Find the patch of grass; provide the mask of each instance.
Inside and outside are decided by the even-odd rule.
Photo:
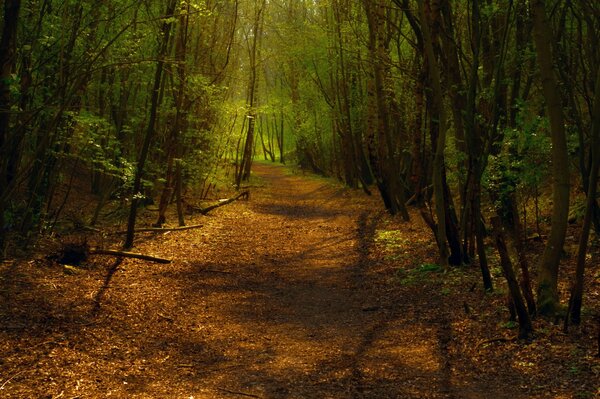
[[[401,285],[411,285],[420,282],[424,281],[430,274],[443,272],[443,268],[439,265],[432,263],[425,263],[416,268],[412,269],[408,269],[401,268],[397,269],[396,273],[396,277]],[[449,289],[448,292],[449,295]]]
[[[410,240],[405,237],[405,233],[399,230],[377,230],[374,241],[384,245],[388,249],[397,248],[401,248],[405,246],[410,243]]]
[[[500,268],[502,267],[494,266],[490,268],[490,273],[491,273],[493,277],[500,278],[498,277],[503,277],[503,270]]]
[[[433,272],[438,273],[443,271],[443,268],[439,265],[432,263],[425,263],[420,266],[420,267],[416,269],[419,273],[428,273]]]
[[[518,323],[515,321],[506,321],[508,322],[500,323],[500,327],[507,329],[514,329],[518,327]]]
[[[387,261],[398,261],[405,260],[410,257],[410,254],[402,253],[396,253],[394,254],[387,255],[383,258]]]

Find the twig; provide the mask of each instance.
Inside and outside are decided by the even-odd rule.
[[[248,191],[243,191],[233,197],[228,199],[222,200],[219,203],[203,208],[192,206],[191,208],[196,211],[204,215],[205,215],[209,212],[215,209],[233,202],[241,198],[241,197],[245,197],[247,199],[249,198],[250,192]]]
[[[137,229],[136,228],[135,233],[147,232],[152,232],[157,233],[175,231],[181,231],[193,229],[200,228],[204,226],[203,224],[196,224],[198,225],[185,226],[169,228],[145,228]],[[126,231],[120,231],[113,233],[114,234],[125,234],[128,232]]]
[[[199,272],[213,273],[218,274],[234,274],[230,271],[223,270],[207,269],[200,269]]]
[[[34,349],[38,348],[38,347],[47,345],[51,344],[55,344],[59,343],[55,340],[51,340],[49,341],[45,341],[32,346],[27,348],[28,351]]]
[[[121,257],[125,257],[146,260],[164,264],[171,263],[170,259],[163,258],[147,255],[129,252],[123,251],[112,250],[98,249],[90,250],[90,254],[103,255],[109,255]]]
[[[22,370],[16,373],[5,381],[0,387],[0,390],[3,390],[6,385],[12,380],[21,374],[22,374],[26,371],[24,370]]]
[[[159,318],[163,319],[167,321],[172,322],[174,321],[174,319],[168,316],[166,316],[160,313],[158,313]]]
[[[261,397],[256,395],[242,392],[237,391],[233,391],[219,387],[217,387],[218,390],[224,392],[235,395],[238,395],[247,397],[258,398],[260,399]]]

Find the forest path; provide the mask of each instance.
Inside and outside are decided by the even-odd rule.
[[[327,180],[289,174],[286,169],[258,163],[253,167],[261,187],[252,188],[251,201],[236,208],[225,209],[217,216],[221,225],[216,233],[206,235],[194,260],[190,259],[193,285],[183,288],[186,312],[198,315],[197,322],[208,348],[217,348],[214,370],[200,378],[205,387],[199,397],[220,397],[253,395],[262,398],[353,398],[450,397],[450,385],[444,366],[445,359],[438,341],[440,333],[433,328],[417,327],[406,319],[414,317],[412,309],[395,308],[389,303],[383,303],[382,293],[369,285],[370,248],[374,240],[376,226],[383,216],[377,200],[343,189]]]
[[[124,260],[72,277],[46,272],[43,282],[27,281],[14,270],[3,274],[4,286],[35,293],[30,297],[7,294],[6,309],[30,308],[10,315],[15,328],[4,330],[13,347],[3,347],[2,397],[87,398],[316,398],[519,398],[515,388],[491,376],[473,374],[477,368],[466,359],[458,359],[453,346],[453,315],[460,306],[447,305],[439,288],[399,284],[389,270],[379,270],[386,261],[377,252],[377,230],[395,222],[382,211],[378,199],[338,186],[329,180],[291,174],[286,168],[258,163],[253,169],[259,183],[253,183],[250,201],[239,201],[216,210],[211,216],[201,219],[206,225],[201,229],[170,233],[139,240],[138,250],[174,258],[173,264],[159,265],[136,260]],[[402,226],[408,254],[422,262],[434,249],[428,231],[416,221]]]

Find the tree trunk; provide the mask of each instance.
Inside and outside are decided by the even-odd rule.
[[[131,200],[131,204],[128,221],[128,228],[126,238],[124,244],[124,249],[128,249],[133,248],[137,210],[141,193],[143,176],[145,163],[150,149],[150,145],[155,133],[155,128],[159,101],[159,97],[165,61],[167,53],[172,24],[165,20],[162,25],[161,31],[162,41],[158,53],[158,57],[151,97],[150,111],[147,130],[139,157],[136,170]],[[166,16],[167,18],[173,15],[175,9],[176,1],[172,0],[167,4]]]
[[[185,222],[183,205],[182,190],[182,184],[183,186],[182,177],[182,160],[178,159],[176,162],[175,179],[175,194],[177,211],[179,226],[185,226]]]
[[[568,220],[569,198],[570,189],[569,180],[569,164],[563,110],[561,105],[560,92],[553,65],[553,59],[551,46],[553,34],[550,23],[547,19],[544,0],[535,0],[531,2],[533,18],[535,44],[543,92],[550,121],[552,148],[553,192],[553,206],[551,231],[539,264],[538,301],[538,312],[543,315],[552,315],[556,313],[559,302],[558,293],[558,274],[561,252],[564,244]]]
[[[390,213],[395,214],[399,213],[406,222],[410,219],[406,206],[405,189],[402,183],[404,178],[399,170],[400,162],[398,158],[396,144],[393,138],[392,128],[393,124],[392,117],[393,92],[386,89],[386,84],[389,79],[389,71],[387,66],[391,63],[387,46],[386,27],[386,22],[383,12],[383,6],[380,2],[364,1],[369,31],[369,50],[372,61],[372,96],[376,106],[373,107],[376,123],[369,127],[377,132],[376,138],[371,134],[370,144],[371,166],[375,175],[380,193]]]
[[[155,226],[160,227],[166,222],[166,211],[173,195],[177,183],[182,184],[177,180],[174,163],[179,162],[178,158],[182,152],[180,148],[180,137],[187,128],[188,122],[188,112],[191,104],[187,97],[187,74],[185,61],[186,57],[188,37],[188,27],[189,3],[187,3],[185,12],[182,12],[179,21],[179,30],[175,46],[176,74],[178,81],[178,86],[177,91],[173,93],[176,111],[172,127],[167,142],[167,170],[165,176],[165,184],[161,196],[159,206],[159,214]]]
[[[582,230],[579,242],[575,280],[571,290],[571,297],[569,303],[570,309],[570,313],[566,318],[570,318],[573,324],[579,325],[581,321],[581,312],[584,284],[585,262],[590,231],[594,210],[594,205],[596,201],[597,185],[600,162],[600,67],[597,68],[592,119],[591,143],[590,144],[592,161],[588,188],[587,192],[586,207]]]
[[[0,39],[0,196],[7,190],[7,186],[14,177],[9,176],[11,167],[8,163],[12,149],[9,148],[11,140],[8,133],[10,121],[11,100],[10,87],[11,77],[15,63],[15,53],[16,39],[19,15],[21,4],[21,0],[5,0],[4,5],[4,16],[2,36]],[[0,259],[3,255],[5,244],[5,222],[4,218],[6,205],[5,201],[0,199]]]
[[[530,318],[517,281],[504,238],[502,230],[502,225],[499,217],[494,217],[492,223],[496,240],[496,244],[500,257],[501,266],[508,285],[512,305],[518,317],[519,327],[519,339],[527,339],[533,330]]]
[[[253,32],[252,43],[248,43],[250,75],[247,99],[247,112],[246,117],[248,121],[245,144],[243,149],[242,158],[239,170],[236,176],[236,187],[240,187],[242,181],[247,181],[250,177],[251,169],[254,153],[254,144],[255,128],[257,115],[255,107],[256,105],[256,97],[258,81],[258,60],[260,56],[260,46],[262,33],[263,13],[265,6],[265,0],[261,0],[261,4],[255,3],[255,17],[252,32]]]
[[[439,262],[441,266],[448,267],[448,253],[446,226],[446,213],[444,189],[444,155],[446,136],[446,117],[441,86],[440,68],[434,53],[433,42],[428,19],[426,15],[423,0],[418,0],[419,12],[424,41],[425,58],[428,68],[432,91],[433,101],[433,110],[437,116],[439,130],[435,150],[433,165],[433,186],[436,216],[437,216],[437,239],[439,250]]]

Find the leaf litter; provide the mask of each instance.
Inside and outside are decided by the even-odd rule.
[[[166,265],[136,260],[94,256],[79,273],[68,274],[55,262],[39,259],[4,262],[0,267],[0,398],[242,398],[585,398],[600,397],[600,363],[594,356],[595,324],[591,316],[568,336],[557,324],[537,319],[535,340],[520,343],[506,312],[501,278],[496,278],[497,293],[482,292],[476,266],[442,271],[435,266],[435,246],[430,232],[415,211],[409,225],[385,214],[378,199],[340,186],[329,180],[293,174],[281,167],[257,163],[254,171],[261,183],[253,185],[250,199],[218,208],[209,216],[199,216],[193,222],[205,224],[201,229],[146,236],[135,249],[174,260]],[[590,307],[599,303],[597,283],[591,290]]]

